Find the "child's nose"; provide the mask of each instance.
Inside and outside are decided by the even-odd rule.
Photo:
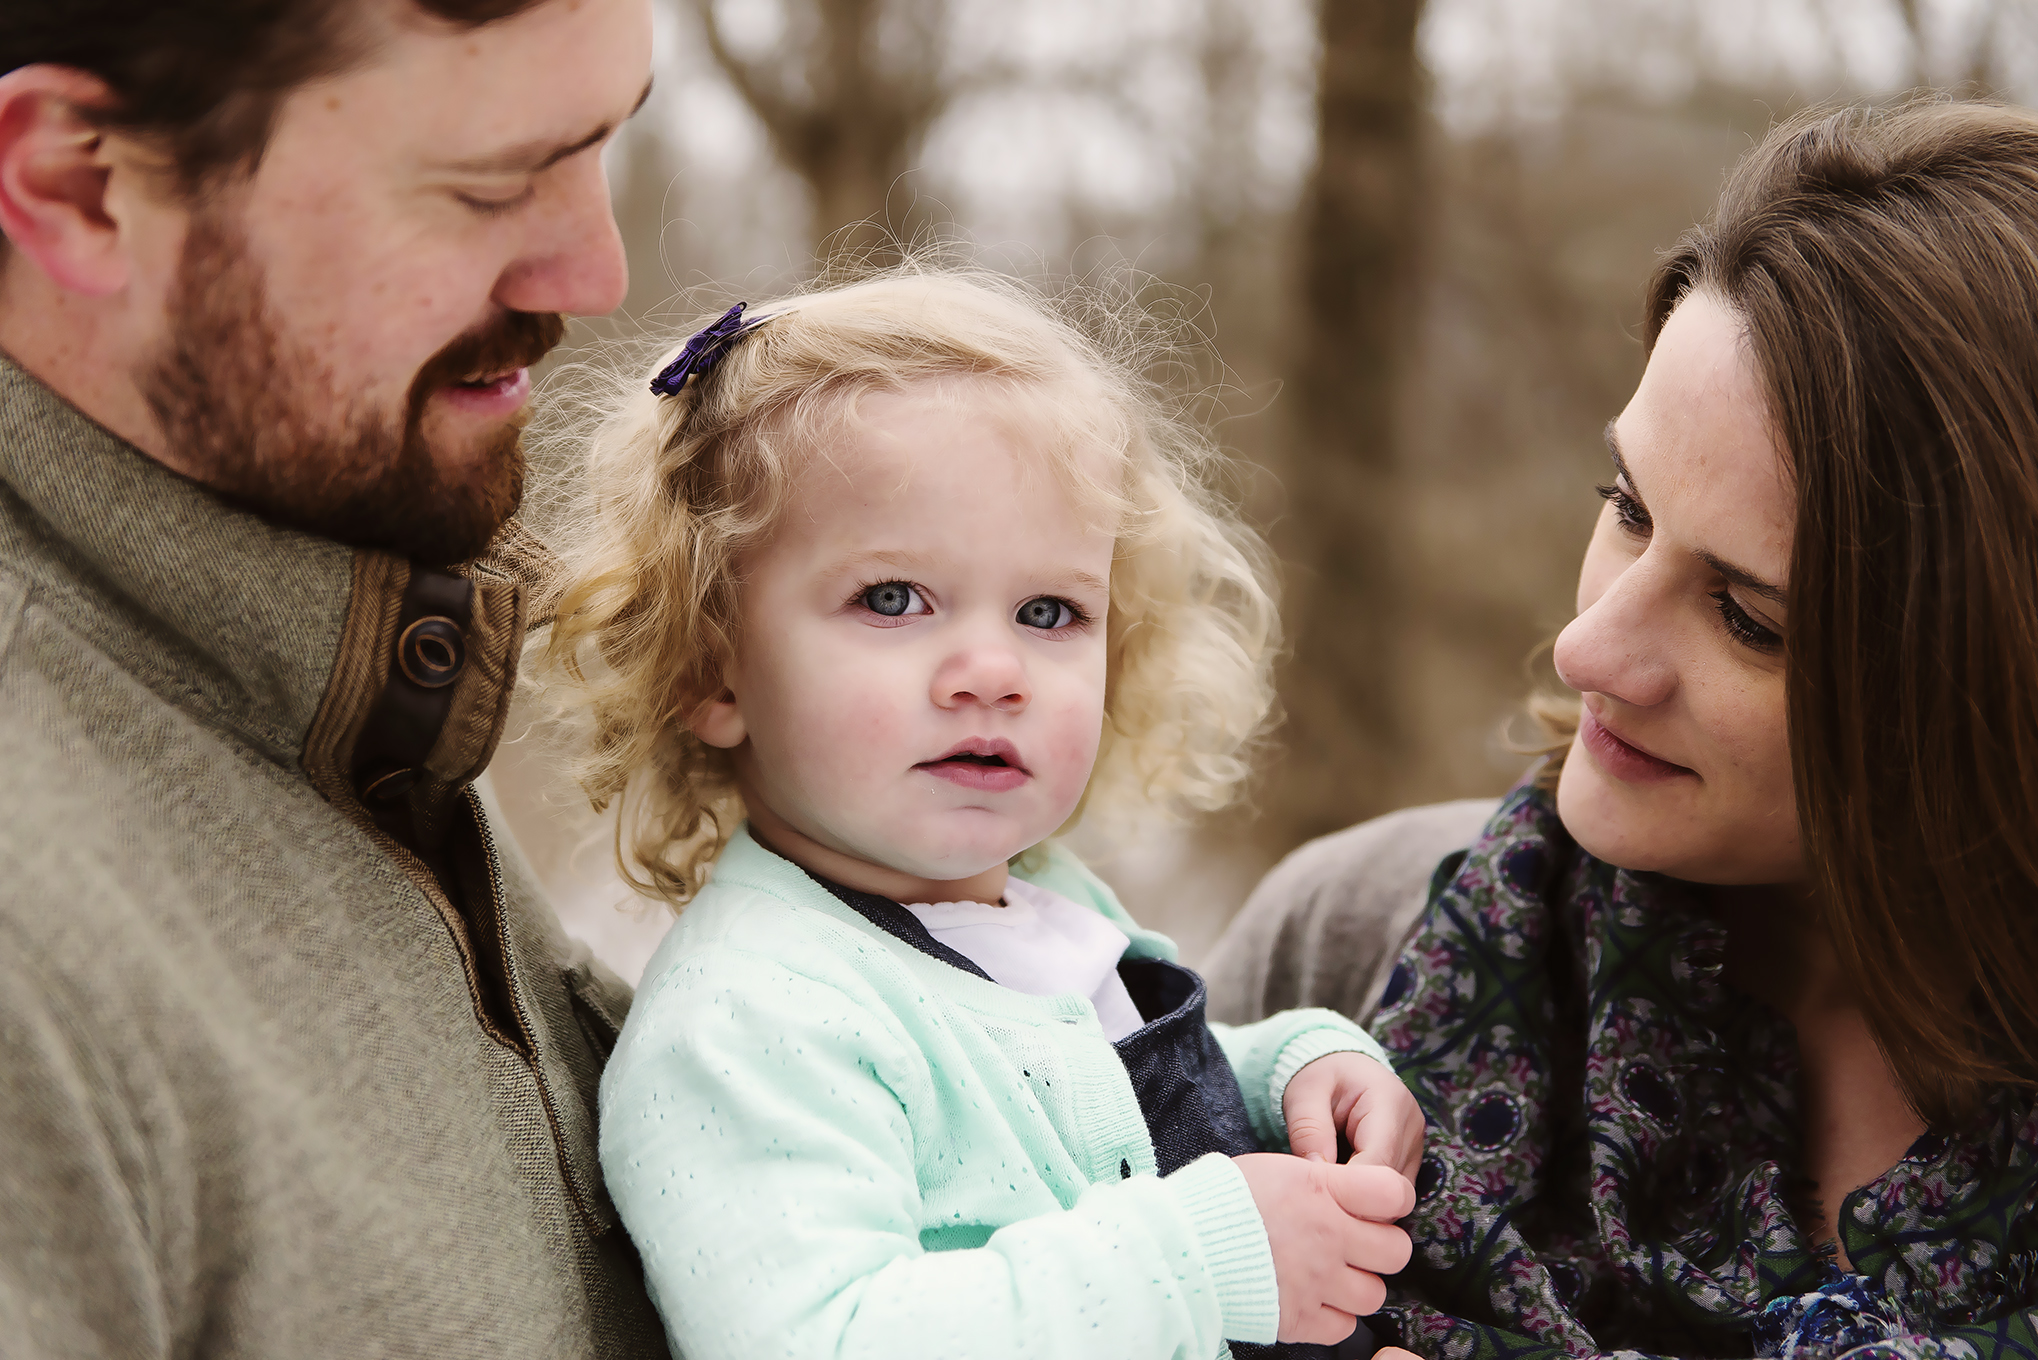
[[[1010,649],[995,647],[976,647],[954,654],[938,669],[934,679],[932,698],[937,707],[952,709],[975,705],[1005,713],[1021,713],[1031,698],[1023,663]]]

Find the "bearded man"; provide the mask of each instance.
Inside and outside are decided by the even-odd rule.
[[[0,1347],[9,1357],[630,1356],[665,1353],[636,1260],[600,1184],[594,1137],[595,1086],[629,995],[565,943],[536,889],[497,848],[470,784],[499,740],[523,631],[543,609],[543,551],[515,525],[528,368],[560,340],[563,314],[612,310],[626,283],[599,155],[648,83],[650,0],[9,0],[0,10],[0,779]]]

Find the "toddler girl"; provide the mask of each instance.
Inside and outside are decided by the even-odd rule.
[[[1235,1343],[1302,1343],[1319,1355],[1366,1353],[1356,1318],[1382,1302],[1380,1277],[1403,1266],[1422,1119],[1364,1031],[1331,1011],[1295,1011],[1237,1029],[1204,1023],[1202,983],[1051,836],[1083,811],[1121,810],[1154,798],[1217,807],[1246,773],[1241,750],[1266,719],[1275,620],[1257,540],[1198,483],[1207,448],[1166,413],[1143,380],[1016,284],[978,275],[904,273],[725,315],[624,402],[593,447],[591,507],[548,650],[580,686],[595,732],[584,780],[598,807],[622,798],[618,855],[637,884],[686,909],[653,958],[601,1086],[600,1157],[676,1350],[693,1360],[765,1356],[1211,1358]]]

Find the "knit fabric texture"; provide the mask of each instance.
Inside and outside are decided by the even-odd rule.
[[[0,1353],[13,1357],[549,1357],[662,1355],[666,1350],[631,1251],[599,1189],[591,1108],[609,1025],[620,1023],[628,994],[566,943],[534,885],[506,863],[500,877],[500,988],[525,1012],[530,1050],[522,1054],[484,1031],[465,960],[438,908],[365,828],[315,791],[300,763],[350,609],[355,553],[231,508],[112,437],[13,365],[0,359],[0,771],[0,1302]]]
[[[1122,1359],[1225,1355],[1225,1339],[1272,1341],[1279,1306],[1266,1234],[1243,1178],[1229,1158],[1211,1154],[1162,1179],[1131,1082],[1085,997],[1020,994],[919,951],[887,934],[741,829],[654,958],[602,1085],[602,1165],[676,1349],[693,1360],[769,1356]],[[1280,1096],[1305,1055],[1381,1051],[1356,1025],[1328,1011],[1296,1011],[1239,1029],[1214,1025],[1264,1148],[1286,1150]],[[1130,937],[1127,959],[1173,959],[1171,942],[1134,924],[1105,885],[1065,852],[1054,848],[1027,879],[1104,914]]]

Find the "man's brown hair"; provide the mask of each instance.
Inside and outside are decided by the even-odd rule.
[[[0,6],[0,74],[37,63],[80,69],[107,84],[116,106],[90,112],[106,126],[145,135],[160,143],[177,178],[188,192],[210,175],[257,161],[268,139],[276,109],[289,93],[311,80],[340,73],[372,54],[370,11],[400,17],[405,11],[463,27],[477,27],[523,12],[543,0],[8,0]]]
[[[1796,524],[1788,587],[1786,699],[1797,808],[1818,907],[1873,1033],[1909,1100],[1932,1126],[1953,1127],[1973,1117],[1991,1086],[2038,1079],[2038,372],[2038,117],[2002,106],[1938,101],[1801,115],[1773,131],[1732,173],[1713,221],[1689,233],[1661,263],[1649,287],[1645,342],[1651,347],[1681,297],[1704,288],[1741,316],[1795,486]]]

